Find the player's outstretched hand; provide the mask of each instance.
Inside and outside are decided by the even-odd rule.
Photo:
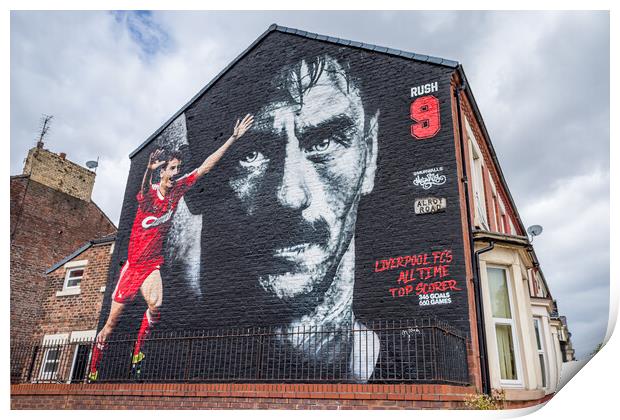
[[[253,115],[247,114],[241,121],[237,120],[236,124],[233,131],[233,136],[236,140],[237,139],[244,135],[247,130],[252,126],[254,119]]]
[[[148,165],[149,169],[154,170],[158,168],[164,164],[166,162],[163,160],[159,160],[163,153],[163,150],[159,149],[158,149],[156,150],[150,154],[149,159],[149,163]]]

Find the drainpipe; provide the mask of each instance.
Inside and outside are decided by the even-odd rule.
[[[494,248],[495,244],[492,240],[488,246],[479,250],[474,253],[474,265],[475,287],[477,322],[478,338],[480,349],[481,372],[483,377],[483,392],[489,396],[491,392],[490,385],[490,378],[488,366],[487,344],[486,335],[484,332],[484,315],[482,303],[482,296],[480,283],[479,264],[479,258],[480,254],[490,251]]]
[[[486,336],[484,330],[484,315],[482,305],[482,299],[479,275],[479,271],[478,256],[484,252],[490,251],[494,246],[493,242],[487,247],[475,252],[474,247],[469,193],[465,159],[461,110],[460,93],[468,87],[464,82],[454,90],[456,100],[457,112],[457,117],[459,132],[459,143],[463,176],[461,180],[464,185],[464,190],[466,209],[468,236],[471,255],[470,256],[473,269],[473,280],[475,304],[476,308],[477,330],[479,353],[479,360],[481,375],[483,393],[490,395],[491,392],[486,341]]]

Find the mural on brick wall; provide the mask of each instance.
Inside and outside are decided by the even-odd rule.
[[[149,146],[133,159],[119,233],[119,247],[114,254],[119,267],[109,273],[115,290],[106,296],[91,366],[91,380],[97,380],[106,365],[107,343],[118,333],[133,333],[131,365],[141,371],[162,369],[171,360],[148,349],[158,332],[235,329],[253,337],[225,351],[239,363],[223,362],[195,369],[235,370],[270,372],[273,380],[289,364],[288,380],[313,373],[315,379],[362,382],[409,377],[425,367],[412,356],[412,338],[421,333],[416,320],[432,315],[465,332],[468,321],[452,128],[449,106],[449,72],[401,59],[385,63],[385,71],[377,73],[375,55],[347,49],[317,50],[310,45],[275,57],[259,47],[254,54],[238,63],[229,80],[221,80],[176,118]],[[268,328],[268,349],[254,350],[256,328]]]

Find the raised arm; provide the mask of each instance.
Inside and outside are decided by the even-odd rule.
[[[146,195],[151,187],[152,181],[151,183],[153,171],[162,166],[166,162],[158,159],[162,156],[163,150],[158,149],[151,153],[149,157],[149,161],[142,181],[141,190],[142,194]]]
[[[230,146],[237,140],[244,135],[246,131],[250,128],[254,120],[252,115],[248,114],[241,120],[237,120],[233,133],[229,139],[213,153],[209,156],[206,159],[197,169],[197,176],[201,177],[212,169],[222,157]]]

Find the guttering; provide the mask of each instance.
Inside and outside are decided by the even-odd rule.
[[[476,311],[476,322],[479,352],[479,360],[482,383],[482,389],[485,394],[490,395],[490,377],[488,367],[488,360],[486,342],[486,336],[484,332],[484,317],[482,307],[482,299],[480,287],[478,264],[478,252],[474,252],[474,245],[469,193],[464,147],[461,103],[459,94],[467,88],[464,77],[462,80],[462,84],[455,89],[454,93],[456,101],[460,152],[461,158],[462,176],[461,181],[464,185],[464,194],[466,210],[467,228],[470,251],[470,256],[473,269],[473,279],[474,295]]]

